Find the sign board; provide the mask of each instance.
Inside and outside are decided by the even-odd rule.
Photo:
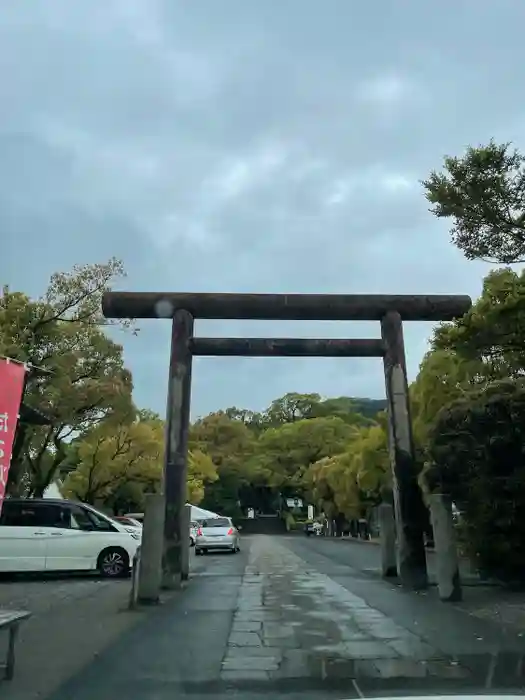
[[[313,520],[314,518],[314,506],[312,505],[308,505],[308,520]]]
[[[5,358],[0,358],[0,513],[5,495],[11,462],[12,452],[24,387],[26,370],[25,365]]]
[[[291,508],[301,508],[303,507],[303,503],[302,499],[298,498],[289,498],[287,499],[286,500],[287,506]]]

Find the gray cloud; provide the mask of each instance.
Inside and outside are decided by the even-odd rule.
[[[29,6],[9,2],[0,19],[0,100],[0,228],[2,232],[1,280],[37,295],[53,270],[118,255],[129,269],[126,288],[209,291],[478,293],[486,266],[466,262],[449,243],[446,228],[429,214],[418,181],[440,163],[443,155],[494,137],[524,145],[525,123],[520,100],[525,54],[521,39],[525,9],[513,0],[447,0],[436,8],[414,0],[308,3],[298,0],[276,3],[242,0],[189,2],[161,0],[111,0],[101,10],[86,0],[36,0]],[[373,360],[196,360],[193,404],[196,415],[231,403],[259,409],[287,390],[378,396],[383,394],[381,365]],[[145,323],[140,337],[124,339],[126,358],[134,373],[138,403],[163,411],[170,323]],[[200,334],[376,336],[378,329],[368,324],[198,323]],[[428,324],[412,324],[405,329],[410,375],[414,378],[430,331]]]

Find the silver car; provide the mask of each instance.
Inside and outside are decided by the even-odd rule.
[[[195,547],[195,551],[197,555],[205,554],[210,550],[222,550],[236,553],[240,551],[239,542],[239,533],[230,518],[221,517],[203,520],[197,531]]]

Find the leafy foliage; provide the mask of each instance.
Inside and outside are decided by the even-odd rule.
[[[69,496],[88,503],[94,504],[99,501],[111,501],[119,498],[119,492],[131,483],[135,486],[135,502],[140,503],[145,492],[154,492],[160,484],[162,472],[163,440],[163,426],[160,420],[141,420],[140,418],[129,423],[117,424],[113,421],[107,420],[92,429],[76,442],[77,466],[68,476],[64,485],[64,492]]]
[[[461,509],[468,547],[471,555],[481,569],[489,571],[503,579],[523,578],[525,571],[525,455],[523,429],[525,422],[525,381],[504,380],[491,383],[482,390],[477,390],[445,407],[440,411],[430,436],[429,455],[432,463],[426,475],[430,490],[449,492]]]
[[[430,209],[438,218],[452,218],[454,223],[451,230],[452,242],[471,260],[476,259],[505,264],[525,262],[525,157],[516,150],[510,150],[510,143],[498,144],[491,140],[487,146],[469,147],[463,157],[445,157],[444,162],[444,172],[433,171],[423,184],[427,200],[434,206]]]
[[[49,419],[49,426],[27,426],[22,440],[17,440],[17,450],[13,457],[8,489],[11,493],[19,491],[22,483],[28,483],[30,493],[40,495],[54,478],[67,457],[67,442],[110,416],[127,415],[132,409],[131,396],[132,386],[131,375],[124,367],[121,346],[108,337],[100,327],[103,320],[100,311],[102,293],[109,288],[112,280],[123,272],[120,262],[113,260],[104,265],[90,265],[76,268],[70,273],[58,273],[52,276],[47,292],[41,299],[33,300],[21,293],[4,288],[0,304],[0,353],[40,369],[29,375],[26,392],[27,403],[43,412]]]

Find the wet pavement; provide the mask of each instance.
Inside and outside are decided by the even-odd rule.
[[[259,536],[245,537],[240,555],[217,554],[193,559],[194,575],[187,589],[150,615],[52,696],[52,700],[104,700],[125,695],[127,700],[176,697],[221,698],[234,695],[242,700],[254,700],[259,697],[344,698],[400,694],[412,695],[445,692],[523,692],[525,642],[516,632],[475,617],[438,600],[434,590],[424,594],[409,593],[359,568],[359,544],[346,546],[342,559],[325,539]]]

